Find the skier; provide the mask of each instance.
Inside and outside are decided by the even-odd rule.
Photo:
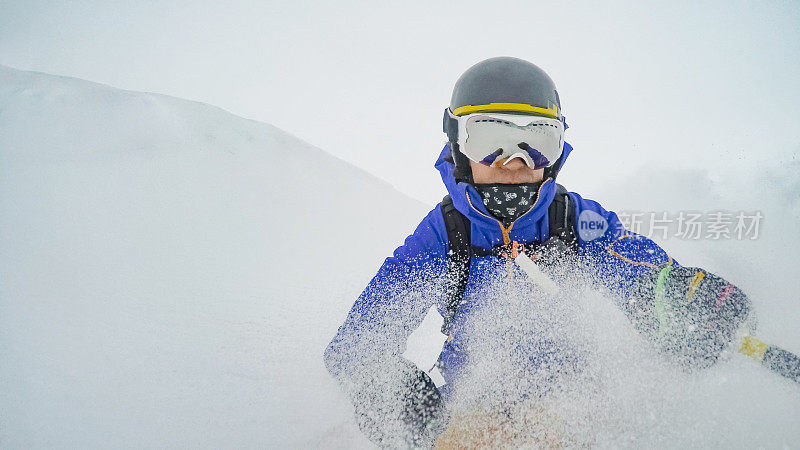
[[[521,277],[513,258],[531,258],[542,267],[565,267],[557,263],[568,261],[586,268],[596,284],[612,292],[635,327],[680,365],[690,369],[710,367],[734,338],[750,309],[748,298],[736,287],[703,269],[683,267],[650,239],[625,230],[616,214],[556,183],[556,178],[573,148],[563,140],[567,126],[554,83],[544,71],[532,63],[512,57],[496,57],[474,64],[457,81],[443,119],[448,141],[435,163],[449,195],[424,218],[416,229],[383,265],[357,300],[323,355],[327,368],[353,400],[359,427],[374,443],[388,447],[431,446],[449,421],[448,396],[474,358],[468,330],[474,331],[484,286],[499,275],[505,284],[512,285]],[[407,338],[434,304],[445,319],[443,330],[448,336],[437,364],[447,383],[441,393],[424,371],[402,357]]]

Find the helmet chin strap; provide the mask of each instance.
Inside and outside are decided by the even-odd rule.
[[[470,167],[470,161],[459,149],[458,144],[454,142],[450,142],[452,160],[455,166],[454,175],[457,181],[462,181],[472,185],[474,181],[471,165]]]
[[[556,176],[557,176],[561,166],[564,154],[562,149],[562,153],[552,166],[548,167],[544,169],[543,179],[552,178],[555,182]]]

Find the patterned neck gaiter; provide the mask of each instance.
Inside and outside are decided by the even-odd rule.
[[[536,200],[537,193],[541,183],[537,183],[503,184],[499,183],[473,184],[480,195],[485,207],[493,216],[502,221],[505,225],[516,219],[526,212],[532,207]]]

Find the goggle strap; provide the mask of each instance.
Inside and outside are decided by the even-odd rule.
[[[449,142],[457,143],[458,137],[458,119],[450,113],[449,108],[445,108],[444,112],[443,121],[443,132],[447,135]]]

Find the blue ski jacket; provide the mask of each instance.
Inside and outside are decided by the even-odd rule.
[[[401,356],[405,350],[407,338],[418,326],[432,305],[436,305],[443,316],[446,309],[446,300],[439,282],[447,272],[448,240],[441,208],[437,205],[384,263],[354,304],[345,321],[326,350],[324,358],[329,371],[337,378],[355,376],[364,363],[386,355]],[[615,213],[605,209],[598,203],[570,191],[574,203],[580,257],[593,267],[596,280],[623,297],[639,277],[655,268],[676,263],[666,252],[648,238],[626,231]],[[470,221],[471,245],[489,250],[498,245],[516,241],[521,243],[544,242],[549,238],[548,208],[556,193],[555,179],[543,180],[534,206],[506,228],[487,211],[474,187],[464,182],[457,182],[453,175],[454,165],[448,157],[451,151],[447,144],[435,164],[455,207]],[[495,255],[472,257],[469,276],[462,302],[452,322],[452,334],[444,345],[440,360],[447,383],[452,384],[469,362],[469,349],[459,331],[471,320],[472,306],[481,302],[481,286],[503,261]],[[572,150],[570,144],[565,144],[560,170]]]

